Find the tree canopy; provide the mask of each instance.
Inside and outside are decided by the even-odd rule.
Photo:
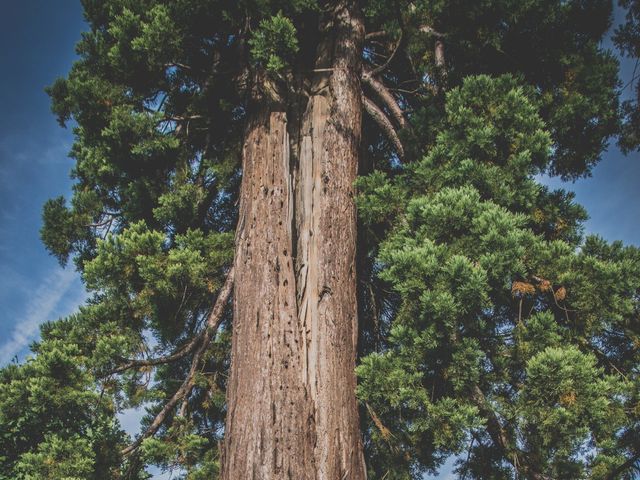
[[[612,2],[603,0],[366,1],[360,1],[366,27],[362,79],[365,110],[358,190],[358,306],[360,315],[358,389],[369,479],[419,479],[455,454],[460,479],[633,478],[640,462],[640,325],[639,321],[640,250],[584,234],[585,211],[568,191],[548,189],[540,182],[541,173],[574,180],[590,174],[610,141],[618,139],[629,151],[637,148],[637,100],[621,103],[617,56],[601,44],[611,26]],[[0,479],[149,479],[148,465],[173,468],[186,480],[217,478],[227,405],[225,401],[232,323],[227,275],[233,260],[241,168],[240,160],[252,72],[259,71],[295,96],[317,40],[315,26],[327,4],[316,0],[82,0],[88,28],[77,46],[78,59],[69,73],[48,87],[57,120],[74,131],[73,198],[54,198],[44,205],[42,239],[52,255],[78,269],[91,296],[75,315],[45,324],[31,358],[0,370]],[[626,54],[638,58],[637,3],[623,0],[629,19],[614,36]],[[139,436],[131,439],[119,425],[116,414],[130,408],[146,409]]]

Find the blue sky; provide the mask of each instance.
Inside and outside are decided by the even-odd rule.
[[[49,100],[43,88],[68,71],[74,59],[74,46],[85,26],[78,0],[23,0],[19,2],[3,1],[0,20],[0,64],[4,67],[0,76],[0,207],[0,366],[15,358],[24,359],[30,342],[37,338],[39,324],[69,314],[87,297],[84,288],[72,268],[64,270],[46,252],[39,239],[42,205],[48,198],[69,194],[71,183],[68,176],[73,164],[67,156],[72,140],[70,131],[59,127],[49,109]],[[631,244],[640,245],[640,229],[637,212],[640,205],[640,155],[635,154],[625,157],[612,147],[594,171],[593,177],[566,185],[555,179],[546,180],[549,184],[575,190],[578,202],[586,206],[591,218],[587,224],[587,232],[600,234],[610,240],[620,239]],[[631,79],[633,64],[627,60],[623,64],[623,76]],[[129,429],[135,428],[137,415],[131,413],[125,420]],[[438,478],[452,478],[444,470]]]
[[[68,193],[70,186],[68,174],[73,162],[66,156],[71,144],[71,132],[61,129],[50,112],[48,96],[44,92],[45,86],[68,71],[75,57],[74,45],[84,27],[81,9],[75,0],[46,1],[24,0],[20,2],[3,2],[0,21],[0,63],[3,67],[0,79],[0,182],[0,365],[10,361],[16,354],[22,359],[27,344],[37,336],[39,323],[71,312],[85,297],[84,290],[73,269],[62,270],[55,259],[48,255],[39,239],[42,205],[48,198]]]

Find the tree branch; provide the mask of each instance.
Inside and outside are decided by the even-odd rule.
[[[444,34],[437,31],[432,27],[431,26],[422,24],[417,27],[420,32],[435,36],[435,37],[439,38],[443,38],[445,36]],[[410,13],[415,13],[417,9],[414,3],[412,2],[408,5]]]
[[[386,38],[388,34],[387,33],[387,32],[383,30],[381,31],[371,32],[366,34],[365,36],[365,40],[372,40],[382,38]]]
[[[407,125],[406,119],[404,117],[403,112],[393,95],[381,81],[372,76],[372,72],[364,70],[361,79],[366,84],[372,89],[388,109],[394,119],[401,128],[405,128]]]
[[[389,65],[394,58],[403,42],[403,33],[401,30],[400,36],[393,50],[385,62],[385,63],[373,69],[369,74],[373,77],[387,69]]]
[[[196,120],[204,118],[202,115],[189,115],[187,116],[171,116],[160,119],[155,124],[159,126],[164,123],[168,123],[172,122],[176,123],[183,122],[188,122],[192,120]]]
[[[490,408],[487,400],[484,394],[476,384],[472,389],[471,397],[483,416],[487,419],[487,430],[493,441],[500,449],[506,452],[509,448],[509,444],[507,435],[499,420]]]
[[[368,412],[373,422],[380,432],[384,440],[388,442],[391,437],[395,437],[389,429],[383,424],[381,420],[376,413],[369,404],[370,403],[365,403]]]
[[[434,52],[434,57],[436,69],[436,72],[439,78],[441,84],[436,87],[439,91],[444,87],[446,88],[447,79],[447,75],[445,55],[445,47],[443,39],[441,37],[437,37],[435,41]]]
[[[430,26],[426,25],[422,25],[420,26],[419,27],[419,31],[433,36],[439,39],[444,38],[445,34],[439,32],[434,29]]]
[[[192,70],[192,67],[188,65],[177,62],[172,62],[168,63],[165,63],[164,66],[166,68],[181,68],[187,70]]]
[[[227,275],[225,282],[219,294],[207,320],[207,325],[203,333],[202,342],[193,357],[188,375],[187,376],[180,387],[157,415],[147,429],[133,443],[122,450],[121,454],[125,456],[136,450],[145,439],[155,434],[159,429],[166,419],[169,413],[173,410],[180,400],[188,396],[195,384],[197,370],[200,362],[212,338],[222,321],[222,314],[233,289],[234,275],[233,267]]]
[[[363,105],[365,110],[376,123],[391,142],[396,150],[397,153],[400,158],[404,157],[404,149],[399,137],[393,125],[384,112],[372,101],[363,95]]]
[[[108,372],[105,376],[121,373],[132,368],[155,366],[173,362],[181,359],[185,357],[197,347],[204,336],[206,329],[205,329],[194,336],[192,340],[176,352],[170,355],[156,358],[144,359],[138,360],[134,359],[126,360],[127,363],[125,363]]]

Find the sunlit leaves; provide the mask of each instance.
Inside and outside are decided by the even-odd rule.
[[[260,63],[270,72],[277,73],[287,66],[288,62],[292,55],[298,51],[298,40],[296,34],[296,29],[291,20],[280,13],[262,21],[258,29],[250,40],[251,53],[255,61]]]

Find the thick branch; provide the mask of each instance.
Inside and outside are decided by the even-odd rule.
[[[376,123],[394,146],[398,155],[400,158],[404,157],[404,149],[399,137],[393,125],[384,112],[372,101],[363,95],[363,105],[365,110]]]
[[[203,333],[202,342],[193,357],[188,375],[187,376],[180,387],[157,415],[144,433],[137,438],[132,444],[122,450],[121,454],[126,456],[137,449],[145,439],[155,434],[159,429],[166,419],[169,413],[173,410],[180,400],[189,395],[195,384],[197,370],[201,360],[212,338],[222,321],[222,315],[233,288],[234,270],[230,269],[225,282],[218,296],[210,314],[207,320],[207,325]]]
[[[372,40],[376,39],[385,38],[388,36],[386,31],[382,30],[384,31],[379,31],[367,33],[365,36],[365,40]]]
[[[435,41],[434,52],[434,56],[436,71],[439,81],[436,87],[437,91],[442,91],[443,88],[446,88],[447,78],[447,73],[445,55],[445,45],[443,40],[441,37],[437,37]]]
[[[426,25],[421,25],[419,28],[420,32],[428,34],[440,39],[445,37],[445,35],[444,34],[437,31],[430,26]]]
[[[121,373],[132,368],[136,368],[154,366],[170,363],[181,359],[185,357],[195,349],[200,343],[205,334],[206,330],[203,330],[195,336],[183,347],[173,354],[161,357],[141,360],[132,359],[110,371],[106,376]]]
[[[393,95],[382,82],[374,77],[371,71],[365,71],[361,77],[362,81],[370,87],[376,94],[388,109],[394,119],[401,128],[405,128],[407,125],[406,119],[405,119],[401,108]]]
[[[473,387],[473,389],[471,396],[474,402],[479,409],[481,414],[487,419],[487,430],[494,444],[504,451],[508,451],[509,447],[508,437],[500,422],[489,406],[485,396],[481,390],[477,385]]]
[[[435,42],[435,65],[440,69],[444,70],[446,66],[445,62],[445,58],[444,43],[442,39],[438,38]],[[443,70],[442,74],[446,73]]]

